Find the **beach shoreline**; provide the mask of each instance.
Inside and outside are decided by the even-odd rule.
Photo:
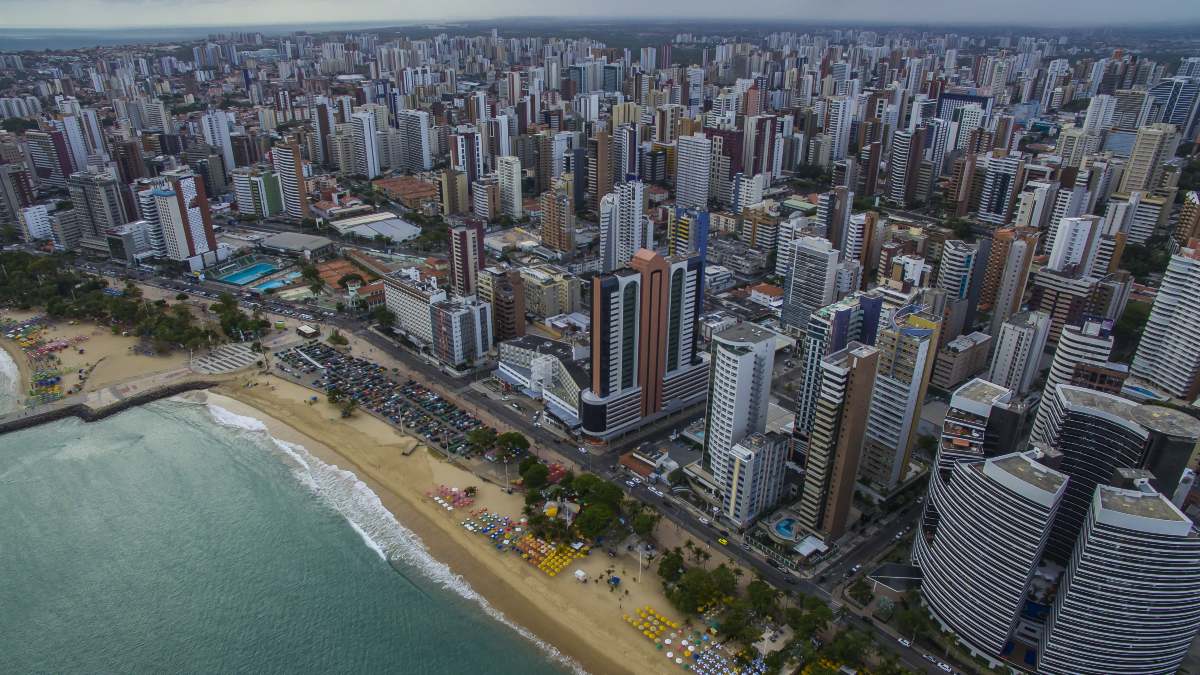
[[[0,335],[0,346],[16,365],[19,378],[15,384],[15,396],[17,403],[13,410],[18,410],[27,406],[24,402],[32,380],[32,372],[26,355],[15,342]]]
[[[339,419],[336,410],[322,400],[310,404],[311,391],[278,377],[260,375],[185,396],[188,400],[204,401],[236,414],[259,419],[275,439],[304,446],[315,458],[352,472],[369,487],[401,525],[415,532],[431,555],[461,577],[503,616],[561,652],[590,673],[666,673],[680,670],[673,663],[668,665],[641,634],[624,624],[621,612],[632,612],[638,605],[651,604],[657,609],[670,611],[651,566],[642,571],[639,584],[626,583],[635,593],[627,597],[598,584],[582,584],[567,578],[551,579],[514,555],[495,552],[485,538],[467,532],[458,522],[467,514],[449,514],[424,494],[437,483],[479,486],[481,504],[491,505],[494,510],[518,517],[523,500],[517,495],[508,495],[421,445],[408,455],[402,453],[418,443],[382,421],[361,413],[350,422]],[[599,552],[579,561],[579,566],[597,579],[608,565],[619,565]],[[635,575],[623,568],[620,575],[628,581]]]

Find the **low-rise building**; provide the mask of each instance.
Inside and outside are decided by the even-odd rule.
[[[930,381],[932,385],[945,390],[952,390],[962,383],[982,372],[988,367],[988,360],[992,339],[990,335],[978,331],[962,335],[946,343],[938,351]]]

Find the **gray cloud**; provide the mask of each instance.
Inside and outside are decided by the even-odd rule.
[[[905,0],[744,0],[735,4],[724,0],[668,0],[651,3],[640,0],[611,0],[601,5],[580,2],[552,5],[534,0],[468,0],[451,4],[381,0],[143,0],[0,0],[10,26],[81,28],[194,25],[257,25],[273,23],[411,21],[555,15],[618,18],[686,16],[696,18],[782,19],[790,24],[807,20],[824,21],[910,23],[980,23],[1058,26],[1085,25],[1126,26],[1131,24],[1200,22],[1200,0],[1062,0],[1053,3],[1042,0]]]

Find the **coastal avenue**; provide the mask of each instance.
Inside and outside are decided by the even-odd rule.
[[[826,573],[827,580],[821,584],[802,579],[775,567],[733,542],[728,546],[714,545],[718,532],[713,527],[701,524],[698,518],[672,496],[658,497],[644,485],[628,488],[616,472],[615,451],[580,458],[574,447],[543,428],[536,428],[525,415],[502,405],[486,405],[476,398],[468,398],[475,391],[465,384],[459,387],[446,387],[447,376],[436,367],[416,357],[411,352],[372,330],[368,324],[337,313],[318,322],[352,334],[401,364],[413,376],[456,405],[481,413],[523,433],[534,443],[534,449],[554,460],[599,474],[639,500],[654,505],[662,515],[697,539],[711,544],[734,561],[751,570],[786,594],[801,593],[819,597],[837,609],[847,607],[840,620],[851,626],[872,633],[880,649],[893,654],[907,667],[920,672],[943,673],[932,662],[925,660],[919,652],[898,643],[897,637],[851,611],[836,595],[843,582],[850,582],[844,575],[855,561],[869,561],[894,544],[891,532],[914,522],[920,510],[911,505],[894,519],[889,527],[862,541]],[[227,293],[227,288],[210,282],[186,285],[160,278],[141,278],[137,282],[140,287],[152,293],[196,292],[202,290]],[[278,308],[285,307],[296,312],[311,312],[311,307],[274,300],[270,304]],[[113,268],[97,270],[108,276],[119,278],[126,274],[125,270]],[[283,316],[264,305],[264,314]]]

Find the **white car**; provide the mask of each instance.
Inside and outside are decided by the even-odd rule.
[[[943,662],[938,662],[937,667],[947,673],[953,672],[951,667],[947,664]]]
[[[899,638],[898,641],[902,646],[907,647],[911,647],[911,643],[912,642],[907,639],[903,638]]]
[[[656,496],[661,498],[664,497],[664,493],[656,488],[652,487],[651,487],[649,488],[648,488],[650,492]]]
[[[706,526],[710,524],[711,521],[707,518],[705,517],[701,517],[700,516],[699,521],[701,524]]]

